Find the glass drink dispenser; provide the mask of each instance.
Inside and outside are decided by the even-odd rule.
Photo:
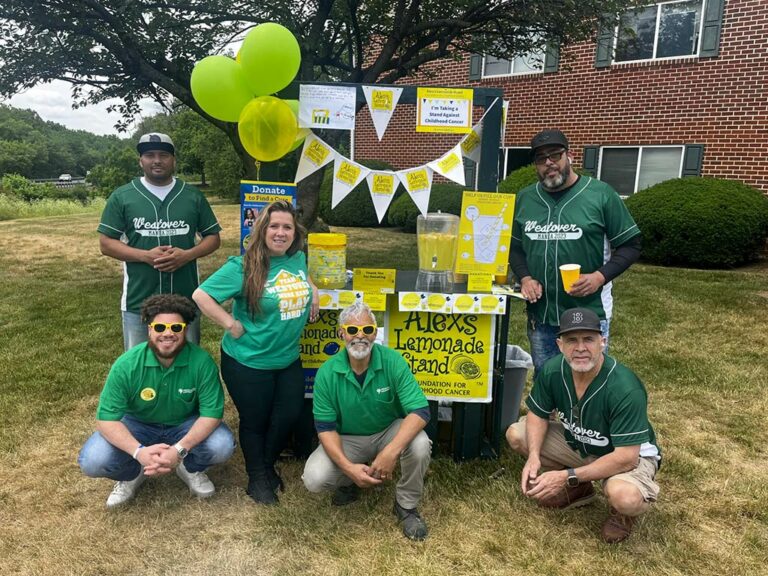
[[[453,291],[453,271],[457,247],[459,221],[459,217],[451,214],[436,212],[417,216],[417,240],[418,246],[419,268],[416,284],[415,291],[448,293]]]

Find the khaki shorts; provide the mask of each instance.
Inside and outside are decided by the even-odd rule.
[[[548,460],[560,464],[563,468],[584,466],[592,462],[597,458],[592,456],[584,458],[570,447],[564,438],[564,428],[560,422],[554,421],[549,421],[548,429],[540,454],[542,460]],[[633,485],[639,490],[645,502],[656,502],[659,492],[659,486],[654,480],[658,467],[657,460],[653,458],[641,457],[636,468],[631,471],[613,476],[601,481],[604,486],[609,480],[618,479]],[[526,419],[524,415],[519,421],[511,426],[521,438],[526,439]]]

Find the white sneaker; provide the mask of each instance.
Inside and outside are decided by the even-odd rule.
[[[215,486],[210,480],[204,472],[188,472],[182,460],[176,468],[176,474],[188,487],[191,493],[195,496],[202,499],[212,496],[215,492]]]
[[[128,481],[117,481],[106,502],[107,508],[114,508],[122,505],[133,499],[140,486],[145,482],[146,477],[142,471],[135,479]]]

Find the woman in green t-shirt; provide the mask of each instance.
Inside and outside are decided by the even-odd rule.
[[[279,201],[269,205],[259,213],[252,228],[249,244],[243,256],[232,257],[194,292],[193,298],[205,315],[225,329],[221,347],[221,370],[224,381],[239,414],[239,438],[248,477],[247,493],[259,504],[278,504],[277,491],[283,484],[274,466],[285,441],[298,419],[303,405],[304,387],[303,371],[299,355],[299,339],[307,319],[315,321],[318,309],[317,291],[309,277],[303,248],[305,235],[303,228],[296,222],[295,212],[290,203]],[[220,304],[233,299],[232,313],[227,312]]]

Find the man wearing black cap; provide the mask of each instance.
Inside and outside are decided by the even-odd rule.
[[[527,401],[529,413],[507,429],[506,437],[513,450],[528,457],[522,472],[521,485],[523,493],[545,508],[567,509],[586,505],[596,497],[592,482],[600,480],[610,508],[610,513],[602,528],[602,539],[609,543],[619,542],[629,536],[637,516],[645,512],[658,497],[659,488],[654,480],[661,458],[654,431],[647,418],[647,395],[644,386],[632,371],[604,353],[605,343],[598,316],[588,308],[572,308],[562,314],[557,342],[561,354],[549,360],[539,373]],[[560,418],[556,422],[548,417],[555,410]]]
[[[544,130],[533,137],[531,144],[533,158],[539,182],[524,189],[517,195],[510,256],[512,270],[520,281],[522,294],[528,301],[528,332],[535,372],[539,371],[548,359],[558,354],[556,343],[558,318],[568,308],[579,306],[593,310],[602,321],[602,330],[607,342],[612,309],[611,282],[640,257],[640,231],[617,193],[607,184],[588,176],[581,176],[572,170],[568,139],[560,130]],[[580,264],[581,274],[569,291],[565,291],[558,267],[565,264]]]
[[[137,145],[140,166],[145,175],[113,191],[108,200],[98,228],[101,253],[123,262],[124,278],[121,302],[124,344],[126,350],[147,340],[147,327],[141,323],[139,312],[141,303],[152,294],[178,294],[190,298],[198,283],[197,259],[214,252],[220,245],[219,232],[221,228],[207,200],[198,189],[174,177],[175,165],[175,147],[170,137],[159,132],[142,135]],[[199,318],[187,328],[187,339],[195,343],[200,343]],[[196,243],[198,233],[202,239]]]

